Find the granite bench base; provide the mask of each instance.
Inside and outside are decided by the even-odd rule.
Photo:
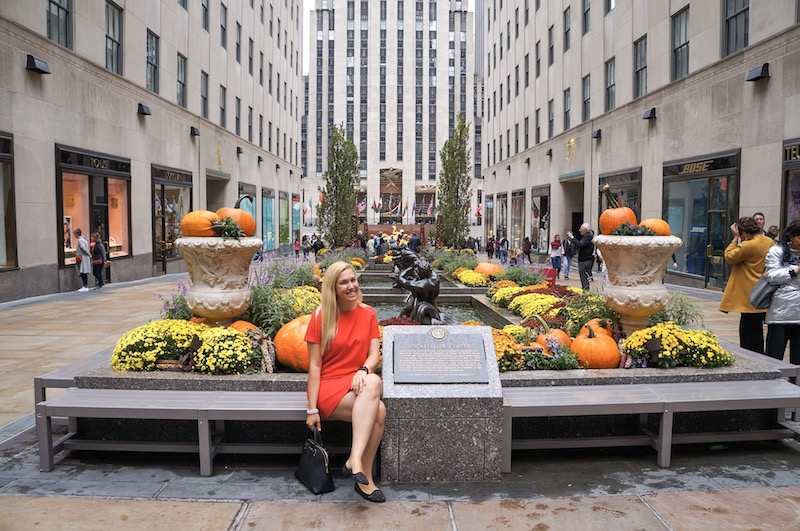
[[[384,481],[401,481],[409,476],[409,469],[404,470],[395,457],[400,455],[398,444],[404,445],[407,462],[412,463],[423,451],[426,458],[412,476],[423,481],[443,481],[440,469],[465,480],[484,480],[498,478],[502,460],[502,400],[490,399],[477,409],[467,396],[448,401],[445,397],[421,396],[417,397],[385,396],[388,411],[387,432],[381,452],[389,452],[390,460],[383,454],[381,475]],[[663,369],[542,371],[503,373],[499,377],[503,388],[521,387],[584,386],[671,383],[695,383],[701,388],[705,382],[739,382],[792,378],[796,376],[795,367],[785,364],[778,366],[758,354],[749,353],[729,344],[723,344],[738,358],[734,366],[711,369]],[[172,372],[125,373],[113,371],[105,365],[74,376],[74,385],[80,388],[146,390],[301,391],[305,389],[306,375],[291,373],[260,374],[229,377]],[[573,416],[514,418],[512,440],[623,436],[642,436],[642,423],[639,414],[622,413],[596,416],[581,415],[579,411]],[[746,440],[747,432],[780,429],[775,409],[754,410],[745,407],[734,411],[675,412],[672,432],[678,439],[704,433],[729,433],[732,439]],[[82,418],[77,424],[77,438],[137,440],[145,433],[160,440],[185,441],[196,440],[197,432],[193,426],[182,421]],[[226,439],[234,443],[271,442],[297,445],[305,434],[302,422],[255,422],[228,420],[225,424]],[[475,458],[470,465],[448,465],[458,444],[473,445],[472,439],[463,439],[466,428],[480,430],[496,449],[483,456],[479,467]],[[348,426],[329,423],[325,443],[347,447],[350,435]],[[650,415],[646,428],[655,433],[659,432],[660,415]],[[408,418],[420,412],[428,416],[409,432]]]

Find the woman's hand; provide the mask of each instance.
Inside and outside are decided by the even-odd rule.
[[[321,431],[321,419],[319,413],[315,414],[307,415],[306,424],[308,428],[313,430],[314,427],[316,427],[318,431]]]
[[[366,382],[367,373],[361,370],[357,370],[355,375],[353,376],[351,384],[351,390],[358,396],[365,386]]]

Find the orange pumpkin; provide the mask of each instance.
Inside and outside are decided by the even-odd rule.
[[[488,276],[492,278],[496,278],[502,276],[505,271],[501,265],[487,262],[481,262],[475,267],[474,271]]]
[[[576,338],[580,336],[588,336],[590,330],[597,334],[603,334],[611,337],[613,333],[612,323],[609,319],[601,318],[593,318],[588,321],[580,330]]]
[[[538,315],[532,316],[539,321],[543,328],[543,332],[536,337],[535,343],[542,346],[544,354],[552,354],[547,344],[548,340],[550,342],[557,341],[559,345],[571,346],[572,340],[568,334],[563,329],[551,329],[547,324],[542,317]]]
[[[577,356],[582,366],[588,369],[601,369],[618,368],[620,365],[620,352],[616,343],[612,337],[601,334],[595,334],[593,330],[589,327],[589,334],[585,336],[579,336],[572,342],[571,349]]]
[[[285,324],[277,333],[273,341],[278,362],[282,365],[296,372],[308,372],[309,366],[309,361],[307,344],[304,338],[307,329],[311,319],[311,315],[303,315]]]
[[[230,218],[239,225],[245,236],[253,236],[256,231],[256,225],[254,217],[246,211],[238,208],[222,207],[216,212],[220,219],[227,217]]]
[[[197,236],[206,237],[215,236],[215,232],[212,227],[213,224],[219,221],[219,216],[213,212],[205,210],[195,210],[185,215],[181,222],[181,231],[184,236]]]
[[[668,236],[672,235],[671,230],[669,223],[662,219],[658,218],[651,218],[641,221],[639,224],[639,226],[647,227],[651,229],[655,232],[657,236]]]
[[[238,320],[234,322],[228,327],[239,331],[246,334],[248,330],[253,329],[258,329],[258,326],[250,322],[242,320]]]
[[[603,189],[606,195],[609,206],[600,216],[599,225],[601,233],[606,235],[610,234],[618,227],[624,223],[627,222],[635,226],[637,223],[635,212],[627,207],[622,207],[612,195],[608,184],[606,184]]]

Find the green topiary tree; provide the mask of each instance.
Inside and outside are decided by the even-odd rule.
[[[457,123],[452,136],[445,143],[440,152],[441,168],[437,189],[438,201],[438,209],[442,216],[441,227],[441,233],[437,233],[437,240],[449,247],[460,247],[468,234],[469,228],[468,208],[471,195],[470,181],[471,165],[471,150],[469,146],[469,126],[466,122],[463,114],[458,114]]]
[[[328,162],[328,169],[324,175],[326,181],[321,200],[316,208],[317,218],[317,227],[326,240],[334,247],[348,245],[353,236],[351,219],[355,212],[356,200],[356,186],[359,180],[359,162],[357,149],[353,141],[346,137],[344,126],[332,125],[331,129]]]

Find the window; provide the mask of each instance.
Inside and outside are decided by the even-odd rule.
[[[158,54],[159,38],[155,34],[148,30],[147,35],[147,56],[146,79],[146,88],[153,92],[158,93],[158,62],[159,52]]]
[[[205,72],[201,71],[200,97],[201,99],[201,117],[208,119],[209,113],[208,101],[209,75]]]
[[[564,26],[564,52],[570,49],[570,9],[571,8],[567,7],[563,14]]]
[[[590,75],[586,75],[582,80],[582,121],[584,122],[590,120],[591,111],[590,104],[591,90],[591,86]]]
[[[70,0],[48,0],[47,11],[47,37],[58,44],[67,48],[71,47],[71,31]]]
[[[554,61],[554,26],[550,26],[548,30],[548,66],[553,65]]]
[[[253,109],[252,107],[248,107],[248,141],[252,143],[253,139]]]
[[[236,25],[235,55],[236,62],[241,64],[241,33],[242,27],[238,22]]]
[[[540,75],[540,41],[537,41],[535,45],[535,76],[537,79]]]
[[[647,37],[645,36],[634,43],[634,99],[643,96],[647,93]]]
[[[224,128],[226,127],[226,88],[220,84],[220,100],[219,104],[220,108],[220,126]]]
[[[536,109],[535,114],[535,144],[539,144],[541,140],[540,135],[540,109]]]
[[[153,224],[155,231],[155,238],[153,242],[153,261],[176,259],[180,257],[179,253],[173,242],[183,235],[180,231],[180,219],[191,210],[192,200],[191,176],[180,172],[169,172],[157,167],[151,167],[152,182],[154,191]],[[165,174],[178,175],[181,180],[170,180],[163,177]],[[166,208],[161,206],[166,204]]]
[[[220,4],[220,42],[223,49],[227,49],[227,8],[224,4]]]
[[[571,91],[568,87],[563,94],[564,118],[564,130],[570,129],[571,125],[570,117],[571,105]]]
[[[187,105],[186,82],[186,74],[187,58],[180,54],[177,54],[177,72],[176,76],[177,80],[177,89],[176,100],[178,105],[185,108]]]
[[[122,10],[118,6],[107,0],[105,13],[106,17],[106,68],[111,71],[118,74],[122,75]]]
[[[131,220],[129,208],[130,186],[130,161],[126,159],[110,158],[96,153],[87,158],[85,153],[70,151],[56,147],[56,190],[60,190],[61,201],[57,206],[57,216],[61,218],[63,225],[59,227],[58,250],[59,262],[62,267],[74,266],[77,243],[73,231],[79,227],[88,241],[92,232],[99,232],[102,241],[108,243],[108,255],[112,258],[130,255],[131,248]],[[113,168],[116,177],[108,177],[101,168]],[[175,213],[173,220],[177,230],[182,213]],[[158,197],[153,205],[163,204]]]
[[[202,25],[204,30],[209,31],[209,0],[201,0],[202,18]]]
[[[251,76],[253,75],[254,67],[254,59],[253,55],[254,51],[254,43],[253,39],[249,39],[248,56],[248,69]]]
[[[529,54],[525,54],[524,59],[524,86],[527,88],[529,85]]]
[[[552,138],[554,135],[554,121],[555,115],[554,100],[548,100],[548,138]]]
[[[749,43],[749,0],[725,0],[724,55],[726,56],[747,47]]]
[[[582,30],[582,35],[586,35],[590,30],[590,0],[583,0]]]
[[[526,116],[524,119],[524,149],[528,149],[529,147],[529,117]]]
[[[262,87],[264,83],[264,53],[260,51],[259,70],[259,83]]]
[[[686,76],[689,69],[689,8],[687,7],[672,17],[672,64],[671,66],[672,80],[676,80]]]
[[[12,136],[0,133],[0,203],[3,207],[0,211],[0,232],[3,236],[0,240],[0,269],[17,267],[15,212],[13,168],[13,141]],[[74,248],[71,244],[73,227],[68,225],[65,217],[64,228],[64,248]]]
[[[263,115],[259,115],[258,137],[258,143],[259,147],[263,148]]]
[[[607,14],[615,8],[615,0],[604,0],[605,4],[605,14]]]
[[[268,92],[271,96],[272,92],[272,83],[273,71],[273,67],[272,63],[269,63],[268,68]]]
[[[241,100],[238,96],[235,99],[235,133],[237,136],[241,136]]]
[[[519,65],[516,65],[515,68],[515,84],[514,82],[515,90],[515,97],[519,95]]]
[[[605,112],[615,109],[615,57],[605,63]]]

